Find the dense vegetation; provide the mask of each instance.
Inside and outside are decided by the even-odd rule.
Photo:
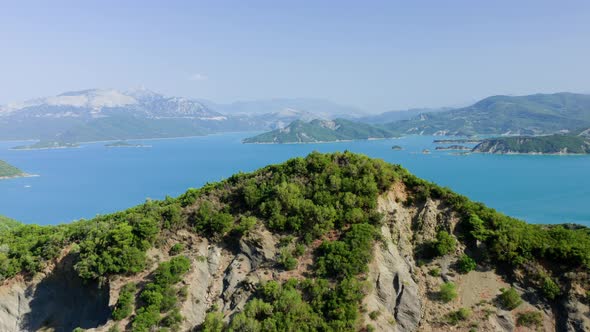
[[[541,290],[549,300],[555,299],[561,293],[560,286],[565,272],[587,272],[590,268],[590,229],[583,227],[569,227],[565,225],[543,225],[531,224],[506,216],[491,209],[482,204],[471,201],[467,198],[418,178],[410,174],[406,174],[403,181],[415,192],[410,201],[422,201],[429,197],[441,199],[456,211],[462,219],[460,225],[458,235],[467,246],[476,249],[478,241],[485,245],[484,260],[493,264],[507,267],[511,270],[522,267],[526,273],[526,281]]]
[[[4,232],[19,226],[21,225],[19,222],[13,219],[0,215],[0,233]]]
[[[521,304],[523,303],[523,302],[520,296],[513,287],[508,289],[501,289],[502,293],[499,295],[498,299],[500,303],[504,308],[508,310],[512,310],[516,308]]]
[[[557,134],[557,135],[521,137],[504,137],[485,139],[472,150],[476,152],[493,153],[524,153],[557,154],[561,153],[580,154],[585,154],[590,153],[590,139],[581,136]]]
[[[5,177],[13,177],[23,175],[23,172],[19,169],[11,165],[4,161],[0,160],[0,178]]]
[[[188,272],[190,268],[190,260],[185,256],[175,256],[170,261],[161,263],[153,274],[153,281],[147,284],[141,292],[139,298],[141,302],[136,314],[132,320],[132,330],[135,332],[148,332],[153,330],[153,328],[158,326],[175,330],[182,321],[182,317],[179,312],[177,305],[182,294],[181,289],[174,286],[181,281],[184,274]]]
[[[564,129],[575,130],[581,127],[590,127],[590,95],[567,93],[557,93],[555,94],[539,94],[523,96],[495,96],[486,98],[470,106],[442,112],[424,113],[410,120],[399,121],[388,124],[384,127],[401,134],[433,134],[439,132],[444,132],[451,135],[498,135],[507,133],[527,135],[552,134]]]
[[[205,331],[281,330],[336,331],[360,329],[360,303],[367,290],[366,273],[374,244],[380,239],[378,231],[382,217],[377,211],[377,196],[390,188],[395,181],[403,181],[411,193],[405,204],[420,204],[429,197],[443,200],[462,219],[452,234],[449,229],[440,229],[429,247],[431,255],[444,255],[458,251],[458,241],[475,250],[478,242],[486,245],[479,262],[519,268],[542,262],[548,269],[530,268],[527,277],[551,301],[561,296],[563,271],[587,271],[590,267],[590,232],[585,228],[531,225],[503,215],[448,190],[419,179],[400,167],[359,155],[347,152],[330,154],[313,153],[304,158],[296,158],[279,165],[271,165],[249,174],[237,174],[224,181],[189,190],[180,197],[148,202],[122,212],[59,226],[18,225],[0,233],[0,273],[4,279],[21,272],[31,276],[50,261],[67,252],[75,258],[75,270],[82,279],[106,282],[114,275],[133,275],[149,267],[146,251],[175,230],[186,229],[215,241],[233,243],[261,223],[281,238],[277,265],[287,270],[296,268],[300,256],[314,243],[314,265],[305,279],[260,284],[242,311],[224,322],[222,313],[212,310],[203,325]],[[182,254],[185,248],[177,242],[169,251],[173,258],[160,264],[146,284],[125,287],[120,294],[112,316],[117,319],[129,318],[135,331],[147,331],[156,327],[175,328],[182,319],[177,309],[184,293],[177,284],[190,267],[190,261]],[[452,301],[457,295],[455,284],[445,283],[438,293],[442,301]],[[475,260],[463,255],[457,263],[460,271],[467,272],[475,267]],[[463,312],[448,319],[462,319]]]
[[[541,312],[537,311],[527,311],[529,312],[525,312],[519,313],[517,315],[517,325],[519,326],[536,327],[542,325],[542,316]]]
[[[243,143],[299,143],[324,142],[346,140],[354,140],[374,138],[387,138],[396,136],[393,132],[373,125],[341,119],[336,119],[332,121],[320,120],[314,120],[307,122],[301,120],[297,120],[293,122],[285,128],[275,130],[245,139]]]

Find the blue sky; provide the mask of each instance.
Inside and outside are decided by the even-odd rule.
[[[108,1],[4,1],[0,3],[0,104],[69,91],[97,87],[125,88],[143,86],[167,94],[209,99],[220,102],[278,97],[314,97],[357,106],[373,112],[414,107],[428,107],[461,105],[492,94],[522,94],[559,91],[590,92],[590,1],[507,1],[441,0],[423,1],[255,1]]]

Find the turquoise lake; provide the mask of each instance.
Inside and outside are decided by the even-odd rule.
[[[476,154],[464,156],[453,155],[446,151],[434,151],[433,139],[441,137],[413,136],[399,139],[316,144],[260,145],[241,144],[241,140],[253,133],[236,133],[201,137],[141,141],[151,148],[106,148],[104,143],[83,144],[80,148],[67,149],[18,151],[9,149],[23,142],[0,142],[0,158],[38,177],[0,180],[0,215],[5,215],[27,223],[56,224],[124,209],[143,202],[146,198],[160,199],[167,195],[177,196],[190,187],[198,187],[208,182],[218,181],[239,171],[251,171],[268,164],[278,163],[296,156],[304,156],[312,151],[328,152],[348,150],[400,164],[419,176],[445,186],[507,214],[533,223],[551,223],[572,222],[590,225],[590,156],[554,156],[488,155]],[[405,150],[393,151],[391,145],[401,145]],[[421,154],[424,148],[430,149],[432,154]]]

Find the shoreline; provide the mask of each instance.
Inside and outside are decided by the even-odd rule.
[[[81,148],[81,146],[60,146],[58,147],[50,147],[30,148],[9,148],[9,150],[14,151],[22,151],[41,150],[51,150],[64,149],[68,149]]]
[[[245,142],[243,141],[240,143],[245,144],[258,144],[262,145],[266,144],[271,145],[279,145],[302,144],[315,144],[338,143],[346,142],[363,141],[376,141],[383,140],[398,139],[402,137],[373,138],[371,137],[372,138],[352,139],[344,140],[324,141],[302,142],[287,142],[283,143],[273,142]]]
[[[492,155],[512,155],[516,156],[520,155],[537,156],[590,156],[590,153],[553,153],[531,152],[530,153],[524,152],[501,152],[499,153],[493,152],[471,151],[471,153],[483,154]]]
[[[38,177],[41,175],[34,174],[22,173],[22,174],[11,176],[0,176],[0,180],[7,180],[21,178]]]

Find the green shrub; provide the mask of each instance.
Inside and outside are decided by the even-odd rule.
[[[198,209],[192,214],[192,221],[197,232],[198,233],[208,237],[217,239],[221,237],[231,230],[234,222],[233,216],[229,213],[216,211],[211,202],[205,201],[200,204]]]
[[[201,327],[203,332],[222,332],[224,328],[225,325],[223,321],[223,315],[222,313],[217,311],[213,311],[206,314],[204,322]]]
[[[79,261],[76,263],[75,268],[80,276],[85,279],[97,279],[112,274],[136,273],[144,269],[146,260],[143,241],[138,243],[136,237],[134,227],[125,222],[103,229],[94,229],[80,245]]]
[[[305,246],[302,244],[296,244],[295,248],[293,252],[294,257],[298,257],[302,256],[305,252]]]
[[[471,316],[471,310],[467,308],[461,308],[458,310],[450,313],[446,315],[446,319],[449,324],[456,325],[458,322],[466,320]]]
[[[293,257],[293,256],[290,250],[286,247],[282,248],[281,247],[280,253],[278,259],[279,264],[286,270],[292,270],[296,268],[298,263],[297,259]]]
[[[110,327],[107,331],[108,332],[120,332],[120,330],[118,326],[116,325],[114,325]]]
[[[174,309],[167,315],[162,319],[160,324],[165,327],[170,328],[174,330],[178,330],[179,327],[183,319],[183,318],[178,309],[176,309],[178,308]]]
[[[320,275],[334,277],[343,278],[357,275],[366,271],[367,265],[371,258],[371,252],[373,241],[377,234],[374,226],[367,224],[353,224],[342,240],[334,241],[324,241],[318,250],[317,271]]]
[[[158,324],[160,320],[160,312],[158,307],[152,306],[147,307],[143,307],[139,309],[133,319],[132,328],[132,332],[150,332],[154,326]]]
[[[542,316],[541,312],[537,311],[528,311],[526,312],[521,312],[517,314],[517,325],[520,326],[524,326],[528,327],[537,326],[537,327],[542,325]]]
[[[235,231],[240,235],[245,235],[251,231],[256,225],[258,221],[257,218],[248,216],[241,216],[239,224],[235,227]]]
[[[544,295],[547,299],[552,300],[559,296],[561,292],[560,288],[550,277],[546,276],[544,276],[542,284],[541,289]]]
[[[440,300],[446,303],[451,301],[455,299],[458,295],[456,290],[456,286],[454,283],[450,282],[446,282],[440,286],[440,289],[438,295]]]
[[[176,243],[170,248],[169,253],[169,255],[173,256],[179,254],[184,250],[185,246],[183,243]]]
[[[428,274],[434,277],[439,277],[441,274],[441,270],[439,269],[441,268],[436,267],[432,268],[428,273],[430,273]]]
[[[438,256],[443,256],[455,250],[456,245],[456,241],[454,237],[445,231],[440,231],[437,233],[436,240],[434,247],[435,251]]]
[[[159,325],[175,329],[179,325],[182,318],[178,311],[174,310],[162,319],[160,314],[169,312],[177,305],[179,290],[173,286],[180,281],[182,277],[190,268],[190,260],[184,256],[176,256],[166,262],[160,263],[158,267],[153,273],[153,282],[146,284],[140,295],[142,305],[138,310],[132,321],[132,330],[139,332],[148,332]]]
[[[162,286],[175,284],[180,281],[182,276],[189,271],[190,267],[190,260],[185,256],[175,256],[166,262],[162,262],[154,272],[154,279],[157,284]]]
[[[374,311],[373,311],[369,313],[369,317],[373,320],[377,319],[380,316],[381,312],[377,310],[376,310]]]
[[[465,254],[461,255],[457,262],[457,268],[459,272],[463,273],[467,273],[475,269],[477,265],[475,261],[470,257]]]
[[[113,319],[118,321],[128,317],[132,312],[134,308],[134,298],[136,290],[136,285],[133,283],[128,283],[121,288],[118,299],[112,314]]]
[[[502,306],[503,307],[508,310],[512,310],[518,307],[523,302],[520,296],[514,288],[511,288],[507,289],[501,290],[502,292],[499,296],[499,301]]]

